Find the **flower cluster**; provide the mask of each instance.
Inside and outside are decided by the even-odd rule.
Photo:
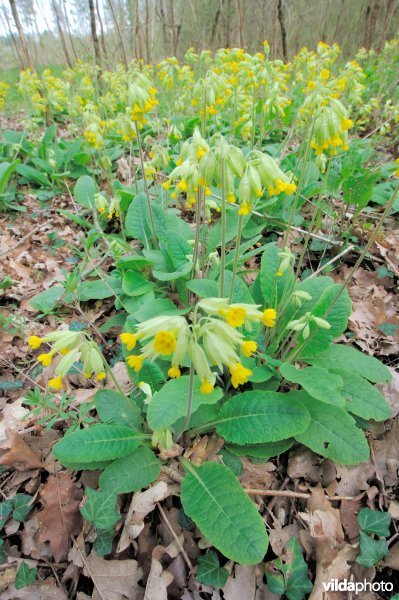
[[[61,389],[63,383],[63,379],[74,364],[79,361],[83,363],[83,373],[86,378],[90,378],[94,375],[98,382],[106,378],[105,367],[105,362],[102,354],[99,349],[97,344],[88,338],[86,333],[81,331],[77,332],[66,330],[52,332],[43,337],[33,335],[29,337],[28,342],[31,349],[36,350],[46,343],[49,347],[47,351],[38,355],[37,359],[42,365],[46,367],[51,365],[56,354],[63,356],[55,368],[55,376],[49,380],[49,385],[52,389],[57,390]]]
[[[152,361],[160,358],[170,360],[169,377],[176,378],[181,377],[181,367],[185,365],[188,358],[200,380],[202,393],[208,394],[213,391],[217,374],[212,368],[216,367],[222,374],[226,368],[230,373],[231,383],[234,388],[246,383],[252,374],[251,370],[242,364],[240,356],[249,357],[257,351],[257,345],[254,340],[246,339],[246,335],[238,329],[245,326],[246,332],[251,331],[253,322],[261,323],[267,327],[273,327],[276,320],[276,312],[272,307],[260,312],[259,305],[236,303],[230,303],[224,298],[209,298],[198,303],[194,312],[193,322],[189,324],[183,316],[159,316],[139,324],[134,332],[125,332],[119,337],[129,353],[136,348],[137,342],[142,346],[138,354],[127,354],[126,363],[137,372],[141,370],[146,359]],[[200,310],[201,316],[197,316]]]

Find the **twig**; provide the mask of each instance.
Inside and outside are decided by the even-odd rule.
[[[352,244],[336,256],[334,257],[326,263],[318,268],[317,270],[308,277],[305,279],[309,279],[315,277],[327,267],[331,265],[335,262],[337,261],[343,256],[352,250],[355,246]]]
[[[278,490],[264,489],[248,488],[244,488],[244,491],[251,495],[268,496],[274,496],[294,498],[309,499],[312,495],[309,493],[299,492],[288,490]],[[331,501],[354,500],[360,499],[364,496],[366,492],[363,492],[355,497],[351,496],[326,496]]]
[[[23,237],[15,244],[6,250],[0,253],[0,257],[8,254],[17,248],[17,247],[21,245],[28,239],[33,235],[42,229],[46,227],[48,227],[48,223],[46,223],[35,228],[26,235]]]
[[[102,600],[107,600],[103,595],[99,586],[97,583],[95,578],[91,572],[86,560],[75,538],[72,537],[75,546],[82,560],[93,583],[97,590],[99,595]]]
[[[189,568],[191,574],[192,572],[193,574],[193,566],[178,537],[170,523],[166,515],[159,502],[155,502],[164,520],[166,525],[179,547],[181,551],[182,555],[186,562]]]

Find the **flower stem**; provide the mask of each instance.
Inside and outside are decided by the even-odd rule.
[[[176,443],[181,437],[186,429],[186,428],[189,423],[191,415],[192,403],[193,396],[194,376],[194,368],[192,362],[190,366],[189,381],[189,388],[187,408],[187,412],[185,420],[181,429],[175,439]]]
[[[225,173],[225,164],[223,158],[222,160],[221,168],[222,174],[221,180],[222,190],[222,202],[221,225],[221,255],[220,270],[221,268],[220,277],[220,297],[223,299],[224,295],[225,263],[226,243],[226,206]]]
[[[135,125],[136,133],[138,145],[140,162],[143,177],[144,181],[144,186],[148,204],[148,208],[149,214],[152,233],[155,247],[158,248],[158,239],[156,233],[155,225],[153,215],[147,182],[145,174],[143,154],[141,143],[140,135],[138,125],[136,120]]]
[[[229,297],[229,303],[231,303],[233,298],[235,281],[237,272],[239,253],[240,255],[240,245],[242,230],[243,220],[243,216],[239,215],[238,227],[236,243],[234,259],[232,275],[231,285]]]

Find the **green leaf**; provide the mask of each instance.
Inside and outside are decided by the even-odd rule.
[[[148,259],[143,256],[135,255],[131,255],[129,256],[125,256],[120,258],[116,263],[116,267],[122,271],[131,270],[139,271],[144,269],[152,265],[152,261]]]
[[[219,291],[217,282],[209,279],[194,279],[186,282],[186,287],[200,298],[215,297],[219,297]]]
[[[9,180],[12,174],[15,170],[17,166],[20,162],[20,158],[10,163],[6,161],[1,163],[0,164],[0,195],[4,193],[6,189]]]
[[[331,341],[343,333],[346,329],[348,320],[352,310],[351,302],[347,291],[345,290],[335,302],[339,290],[342,289],[341,284],[333,284],[324,290],[312,310],[312,314],[317,317],[324,319],[331,325],[330,329],[325,329],[319,328],[314,322],[310,324],[310,336],[305,342],[304,348],[298,353],[297,358],[316,356],[327,349]],[[302,333],[298,340],[303,341]],[[313,334],[316,329],[317,331]]]
[[[115,391],[107,389],[102,389],[97,391],[94,397],[95,406],[102,422],[107,424],[124,425],[139,429],[141,425],[140,410],[133,400]]]
[[[360,531],[360,554],[356,557],[356,562],[367,568],[372,567],[381,561],[388,553],[388,548],[386,540],[376,540],[363,531]]]
[[[254,304],[254,301],[248,288],[248,286],[238,275],[235,279],[232,300],[232,302],[237,303],[245,303]],[[232,281],[232,272],[227,270],[225,272],[224,286],[225,284],[225,295],[227,296],[230,290]]]
[[[151,237],[151,232],[148,220],[148,201],[146,196],[144,193],[140,192],[132,201],[128,209],[125,220],[126,236],[135,238],[139,240],[147,247],[149,246],[149,241]]]
[[[167,251],[172,262],[174,268],[177,270],[181,269],[187,262],[188,256],[192,255],[193,251],[192,247],[181,237],[175,232],[168,232],[166,236],[166,245]]]
[[[54,456],[63,464],[63,462],[85,462],[111,460],[124,456],[130,453],[140,445],[145,437],[134,429],[125,426],[100,424],[68,434],[55,445],[53,451]]]
[[[218,453],[222,460],[223,464],[229,468],[236,476],[240,475],[243,469],[243,464],[239,457],[231,453],[224,447]]]
[[[63,287],[58,285],[55,285],[33,297],[30,301],[30,306],[35,310],[44,314],[49,314],[54,308],[61,297],[65,291]]]
[[[355,464],[367,461],[369,456],[369,448],[363,432],[357,427],[353,418],[342,408],[325,404],[316,400],[304,392],[290,392],[288,395],[298,400],[308,409],[311,419],[309,427],[302,433],[294,436],[299,442],[309,447],[315,452],[340,464],[345,465]]]
[[[12,511],[12,505],[10,501],[2,501],[4,502],[0,502],[0,528],[2,528],[5,524],[8,518]]]
[[[71,470],[77,471],[86,470],[101,470],[105,468],[111,461],[92,461],[88,462],[84,461],[73,461],[63,460],[62,465]]]
[[[98,192],[98,187],[94,179],[88,175],[84,175],[78,179],[75,185],[74,191],[73,193],[75,201],[82,206],[86,208],[94,208],[94,195]]]
[[[185,276],[191,272],[192,268],[192,263],[189,261],[177,270],[169,272],[160,271],[156,270],[153,270],[153,277],[161,281],[172,281],[180,278]]]
[[[182,310],[181,312],[170,299],[155,299],[154,300],[144,303],[134,313],[134,317],[138,322],[142,322],[159,315],[175,315],[182,314]]]
[[[359,527],[365,532],[369,534],[375,534],[381,537],[388,537],[390,533],[389,528],[391,520],[391,515],[387,512],[383,512],[366,508],[362,508],[358,514]]]
[[[86,499],[84,504],[80,509],[82,516],[87,520],[91,522],[99,529],[109,529],[120,519],[121,515],[115,508],[116,502],[116,494],[109,491],[97,491],[87,487],[85,491]]]
[[[34,507],[28,504],[32,500],[32,496],[25,494],[16,494],[11,500],[13,508],[13,517],[16,521],[21,522],[25,521],[26,517],[33,508]]]
[[[350,365],[350,371],[363,377],[372,382],[387,382],[391,380],[392,376],[388,368],[378,360],[361,352],[352,347],[340,344],[331,344],[327,349],[317,356],[311,356],[306,354],[306,348],[302,360],[316,366],[324,367],[328,369],[332,367],[335,369],[347,369]]]
[[[146,447],[139,447],[130,454],[114,461],[105,469],[100,478],[100,487],[104,490],[112,491],[115,493],[126,493],[139,490],[146,487],[158,477],[160,472],[160,463],[158,459],[150,449]]]
[[[205,585],[217,588],[223,588],[226,584],[229,573],[227,569],[220,567],[218,558],[215,552],[211,550],[204,556],[200,556],[198,563],[198,572],[197,570],[196,580]]]
[[[346,409],[352,413],[365,419],[373,419],[376,421],[383,421],[391,416],[391,410],[383,395],[371,384],[365,379],[350,370],[330,368],[330,371],[339,375],[343,381],[343,388],[342,392],[346,398]]]
[[[149,427],[154,431],[173,425],[179,418],[186,415],[189,389],[189,376],[183,376],[179,378],[169,380],[159,391],[155,393],[148,407],[148,411],[147,415]],[[192,410],[193,414],[198,409],[201,404],[215,404],[222,396],[223,391],[217,386],[211,394],[202,394],[200,391],[200,380],[195,376],[192,403]]]
[[[25,561],[22,561],[18,569],[15,580],[15,589],[21,589],[32,584],[35,580],[37,572],[37,568],[35,567],[30,568]]]
[[[109,276],[102,279],[82,282],[78,287],[78,295],[80,301],[87,301],[95,299],[103,299],[114,296],[117,294],[122,292],[121,281],[118,277],[113,277]]]
[[[216,422],[217,432],[227,441],[242,445],[269,442],[274,442],[287,439],[306,430],[310,422],[309,412],[298,402],[286,394],[274,392],[249,391],[230,398],[223,406]]]
[[[6,561],[6,556],[4,550],[4,539],[0,539],[0,564]]]
[[[289,363],[283,363],[280,368],[280,372],[284,378],[291,382],[300,384],[307,393],[313,397],[323,402],[337,406],[345,407],[346,401],[342,393],[343,381],[339,375],[332,374],[326,369],[319,367],[309,367],[302,369],[297,369]]]
[[[98,556],[104,556],[111,553],[112,551],[113,540],[115,536],[115,532],[113,527],[108,529],[96,529],[97,536],[94,542],[93,548]]]
[[[209,253],[213,251],[221,245],[221,241],[222,219],[220,218],[214,226],[208,230],[206,245],[207,252]],[[226,233],[225,238],[227,243],[234,239],[237,235],[238,229],[238,218],[235,210],[227,208],[226,215]],[[250,217],[244,217],[243,222],[244,227]]]
[[[281,557],[266,565],[266,573],[269,590],[276,594],[277,587],[280,591],[278,593],[286,595],[289,600],[301,600],[307,594],[311,592],[313,586],[307,575],[308,569],[306,562],[303,558],[301,549],[297,538],[291,538],[284,548]],[[279,572],[283,575],[283,580],[279,576]],[[280,589],[283,584],[283,590]]]
[[[220,464],[208,462],[203,464],[198,468],[185,461],[184,466],[188,472],[181,483],[181,499],[184,511],[196,524],[208,541],[218,549],[224,556],[241,564],[256,564],[262,560],[268,547],[268,538],[263,520],[259,514],[255,505],[244,491],[239,482],[230,469]]]
[[[283,453],[293,445],[294,441],[291,437],[289,439],[276,442],[272,442],[261,444],[237,445],[228,445],[227,448],[230,452],[238,456],[247,456],[267,460],[272,457],[276,456]]]
[[[19,174],[30,182],[34,183],[41,187],[51,187],[51,184],[46,174],[42,173],[36,169],[28,165],[24,164],[19,164],[16,168],[17,173]]]
[[[128,271],[123,275],[122,284],[122,289],[126,295],[133,297],[141,296],[147,293],[152,290],[155,286],[154,282],[150,281],[140,273],[135,271]]]
[[[275,307],[279,305],[283,296],[286,301],[290,295],[293,285],[294,287],[295,280],[290,268],[287,268],[282,276],[277,275],[279,267],[280,259],[278,255],[280,251],[275,242],[267,244],[261,258],[260,281],[260,285],[264,300],[265,307]]]

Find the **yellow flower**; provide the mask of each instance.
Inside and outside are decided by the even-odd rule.
[[[343,118],[341,121],[341,128],[344,132],[345,131],[353,127],[354,123],[351,119],[347,118]]]
[[[241,348],[241,350],[244,355],[244,356],[249,357],[254,353],[256,352],[257,348],[257,343],[254,341],[249,340],[242,343]]]
[[[168,371],[168,376],[173,379],[175,378],[179,378],[181,375],[181,373],[178,365],[173,365]]]
[[[229,192],[228,196],[227,197],[227,202],[230,203],[235,203],[236,199],[236,198],[233,192]]]
[[[276,310],[271,308],[269,308],[264,310],[262,320],[265,326],[270,327],[274,327],[277,315]]]
[[[61,389],[62,385],[62,380],[61,376],[57,376],[51,379],[50,379],[48,383],[50,388],[57,390]]]
[[[174,333],[169,331],[160,331],[155,335],[153,343],[153,347],[155,351],[163,355],[170,355],[175,350],[176,346],[176,337]]]
[[[246,310],[241,307],[233,307],[226,310],[221,310],[220,312],[225,319],[228,324],[233,327],[241,327],[245,323],[246,317]]]
[[[251,370],[245,367],[240,363],[234,363],[229,366],[229,370],[231,375],[231,380],[232,384],[235,389],[240,385],[247,383],[248,379],[252,374]]]
[[[127,333],[124,333],[120,334],[120,339],[123,344],[126,345],[127,351],[131,351],[136,345],[137,341],[137,337],[135,334],[126,332]]]
[[[188,190],[188,186],[185,180],[183,178],[177,185],[177,187],[180,191],[185,192],[189,191]]]
[[[102,371],[98,373],[97,372],[96,379],[99,381],[104,380],[106,377],[106,373],[103,371]]]
[[[133,368],[135,372],[139,372],[142,368],[144,360],[144,357],[137,355],[129,355],[131,356],[127,356],[126,361],[129,366],[129,367]]]
[[[33,349],[36,349],[40,347],[43,342],[43,339],[37,336],[33,335],[28,338],[28,342],[29,346]]]
[[[201,147],[197,150],[196,155],[197,160],[199,160],[204,156],[206,152],[206,148],[202,147]]]
[[[162,184],[162,186],[165,190],[169,190],[171,185],[171,182],[168,180],[166,181]]]
[[[241,204],[238,211],[238,215],[246,216],[247,215],[251,212],[251,203],[245,201],[241,203]]]
[[[200,392],[203,394],[211,394],[213,391],[214,390],[214,386],[206,379],[205,378],[200,387]]]
[[[50,353],[46,353],[40,354],[37,358],[37,359],[42,365],[46,367],[52,364],[53,354],[52,352]]]
[[[280,270],[276,272],[276,274],[278,277],[282,277],[283,276],[283,272]]]
[[[329,79],[330,75],[330,71],[328,69],[324,68],[323,68],[320,73],[320,77],[324,80],[325,80]]]

